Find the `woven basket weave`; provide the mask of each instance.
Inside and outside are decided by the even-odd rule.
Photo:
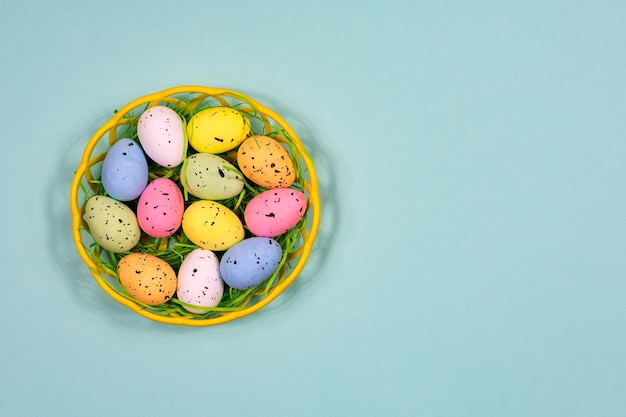
[[[135,100],[115,112],[114,116],[98,129],[87,144],[72,183],[70,197],[73,236],[79,253],[98,284],[109,296],[142,316],[161,323],[191,326],[206,326],[224,323],[243,317],[259,310],[268,304],[284,291],[296,278],[304,266],[313,247],[320,221],[320,203],[316,173],[313,163],[306,149],[294,131],[278,114],[251,98],[231,90],[199,86],[181,86],[167,89]],[[295,162],[301,166],[301,174],[294,184],[304,192],[308,199],[308,207],[297,243],[290,253],[277,278],[270,287],[250,294],[236,306],[224,309],[215,309],[204,315],[196,315],[180,309],[174,310],[158,306],[152,307],[141,304],[128,295],[119,282],[115,272],[100,265],[97,260],[107,256],[93,240],[83,217],[85,201],[99,190],[98,180],[102,163],[108,149],[127,132],[135,128],[139,115],[148,108],[157,105],[166,105],[188,116],[208,107],[226,106],[235,108],[251,118],[253,134],[271,135],[285,145]]]

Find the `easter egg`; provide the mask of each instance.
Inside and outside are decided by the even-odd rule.
[[[117,270],[119,280],[122,285],[133,298],[145,304],[152,306],[161,304],[171,299],[175,292],[177,287],[177,277],[172,267],[165,261],[152,255],[143,253],[133,253],[123,257],[118,263]]]
[[[218,305],[223,294],[224,286],[219,270],[219,259],[213,252],[203,249],[195,249],[185,257],[178,271],[178,277],[177,298],[184,303],[191,304],[202,307],[214,307]],[[207,311],[183,305],[184,308],[190,312],[200,314]]]
[[[153,161],[162,166],[167,167],[177,167],[183,160],[185,149],[185,136],[184,125],[181,118],[175,111],[168,107],[159,105],[150,108],[141,114],[137,124],[137,132],[139,140],[145,152]]]
[[[220,272],[224,282],[234,289],[246,290],[261,283],[272,275],[277,269],[282,257],[282,250],[278,242],[271,238],[259,237],[251,237],[240,242],[228,249],[224,254],[220,262]]]
[[[201,199],[214,200],[222,200],[236,196],[242,191],[244,184],[242,177],[233,165],[219,156],[205,153],[196,153],[188,158],[181,173],[181,182],[185,185],[188,192],[192,195]]]
[[[235,148],[250,134],[250,122],[244,114],[230,107],[213,107],[201,111],[193,115],[190,119],[187,125],[187,134],[191,147],[199,152],[216,154],[225,152]]]
[[[149,183],[140,196],[137,207],[137,217],[140,228],[147,234],[153,237],[160,238],[170,236],[176,232],[181,224],[184,211],[184,202],[182,193],[177,185],[171,180],[167,178],[158,178]]]
[[[133,211],[123,203],[107,196],[100,196],[96,195],[89,198],[85,205],[85,210],[84,217],[93,238],[103,249],[116,253],[128,251],[138,244],[141,236],[141,231],[139,227],[137,219]]]
[[[205,249],[217,251],[222,251],[227,249],[243,239],[244,237],[244,230],[242,222],[234,212],[227,207],[217,202],[206,200],[201,200],[193,203],[186,209],[183,215],[182,224],[183,231],[188,238],[195,244]]]
[[[292,185],[296,177],[293,160],[285,148],[275,139],[265,136],[252,136],[244,141],[238,149],[237,159],[240,170],[246,177],[256,184],[266,188],[288,187]]]
[[[144,154],[139,145],[131,139],[120,139],[113,144],[105,156],[102,167],[101,176],[102,184],[108,195],[117,200],[122,201],[128,201],[136,199],[141,194],[148,182],[148,165]]]
[[[261,193],[252,198],[248,203],[245,209],[244,215],[245,223],[249,230],[256,236],[271,237],[276,237],[286,232],[294,227],[302,218],[306,212],[307,200],[305,195],[301,192],[297,190],[289,188],[275,188]]]

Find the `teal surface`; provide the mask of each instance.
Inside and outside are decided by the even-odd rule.
[[[3,295],[0,322],[0,414],[8,416],[510,416],[626,416],[626,3],[619,1],[406,1],[224,2],[202,1],[3,1],[0,11],[1,175],[3,237],[0,268]],[[140,317],[103,294],[79,259],[70,235],[69,186],[86,141],[114,110],[145,94],[186,83],[222,87],[244,92],[279,112],[298,132],[317,162],[324,206],[322,230],[310,262],[296,282],[272,304],[252,316],[218,327],[188,328],[162,325]]]

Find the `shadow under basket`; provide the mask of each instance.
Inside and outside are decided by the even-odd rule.
[[[316,172],[312,161],[306,149],[294,131],[278,114],[251,98],[230,90],[200,86],[182,86],[168,89],[136,99],[114,113],[113,117],[97,130],[87,144],[73,180],[70,193],[70,203],[72,218],[72,231],[77,250],[98,284],[109,296],[138,314],[152,320],[167,324],[191,326],[208,326],[224,323],[246,316],[263,308],[282,293],[298,277],[310,254],[319,228],[320,216],[320,202]],[[284,251],[277,271],[264,282],[248,290],[235,290],[225,285],[222,301],[215,308],[208,308],[201,314],[194,314],[187,311],[175,295],[166,303],[155,306],[145,305],[131,297],[120,283],[116,270],[117,263],[122,256],[134,252],[151,253],[151,248],[177,271],[185,255],[198,247],[188,240],[181,230],[167,238],[157,239],[142,233],[142,244],[125,253],[112,253],[102,249],[93,238],[84,217],[85,202],[93,195],[106,195],[100,180],[101,166],[108,150],[118,139],[127,138],[137,140],[137,120],[146,109],[159,105],[167,106],[174,110],[186,121],[194,114],[206,108],[221,106],[231,107],[247,116],[251,126],[251,134],[269,136],[281,142],[292,158],[297,172],[295,181],[292,187],[301,190],[307,197],[307,212],[295,228],[276,238]],[[176,168],[170,171],[151,163],[150,180],[163,176],[174,180],[178,179]],[[244,187],[243,194],[239,196],[235,209],[241,219],[246,202],[255,195],[253,187]],[[188,147],[186,157],[194,151]]]

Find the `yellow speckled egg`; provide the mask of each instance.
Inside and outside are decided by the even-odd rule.
[[[204,249],[215,251],[224,251],[240,241],[244,239],[244,228],[242,223],[238,216],[231,210],[227,207],[217,202],[206,200],[201,200],[193,203],[186,209],[183,215],[182,224],[183,231],[188,238],[194,243]]]
[[[190,146],[197,151],[206,153],[217,154],[226,152],[238,146],[250,133],[250,123],[247,117],[242,113],[234,109],[227,107],[213,107],[201,111],[193,115],[190,119],[187,125],[187,134]]]
[[[168,301],[175,293],[177,286],[177,277],[175,272],[171,266],[166,262],[150,254],[138,253],[133,253],[123,257],[118,263],[117,270],[118,276],[122,285],[134,299],[145,304],[153,306],[161,304]]]
[[[241,172],[249,179],[256,184],[266,188],[290,187],[295,180],[295,172],[293,160],[283,145],[275,139],[265,136],[252,136],[244,141],[238,149],[237,160]]]

